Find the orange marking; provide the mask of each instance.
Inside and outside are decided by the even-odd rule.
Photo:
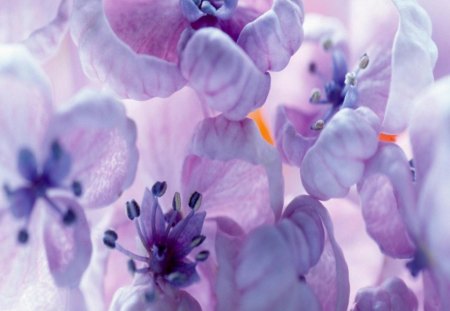
[[[397,135],[382,133],[380,133],[378,138],[379,138],[380,141],[385,142],[395,143],[397,140]]]
[[[262,114],[260,109],[257,110],[249,114],[249,117],[255,121],[258,127],[262,137],[270,144],[273,145],[274,143],[270,130]]]

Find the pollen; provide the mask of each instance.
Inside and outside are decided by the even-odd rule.
[[[384,133],[380,133],[378,137],[379,141],[385,142],[394,143],[397,141],[397,135],[390,134]]]
[[[249,117],[254,120],[257,125],[262,137],[266,140],[269,144],[274,145],[274,141],[271,134],[270,130],[265,119],[264,118],[260,109],[257,110],[249,114]]]

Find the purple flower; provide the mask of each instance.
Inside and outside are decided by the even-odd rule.
[[[55,52],[67,30],[72,6],[72,0],[46,0],[38,2],[31,2],[23,0],[16,1],[3,1],[0,5],[0,43],[19,43],[24,44],[33,55],[39,59],[47,59]]]
[[[140,100],[158,96],[168,96],[188,83],[198,92],[204,102],[214,109],[223,112],[228,118],[236,120],[243,119],[250,112],[263,104],[269,91],[270,77],[266,72],[270,70],[281,70],[286,66],[291,56],[298,48],[302,40],[303,7],[298,0],[254,1],[179,0],[153,1],[114,1],[82,0],[75,4],[72,34],[79,48],[84,69],[89,76],[105,82],[122,96]]]
[[[378,150],[366,167],[364,177],[358,186],[365,222],[369,233],[379,245],[384,254],[397,258],[410,258],[407,266],[412,275],[417,277],[422,271],[425,291],[425,304],[432,310],[444,310],[449,308],[450,302],[447,295],[450,284],[450,271],[447,258],[449,253],[447,242],[448,238],[448,202],[447,195],[450,146],[448,142],[448,129],[450,103],[447,95],[450,89],[450,80],[447,78],[438,82],[417,100],[410,126],[410,137],[413,150],[413,161],[408,161],[402,150],[394,144],[380,144]]]
[[[0,198],[0,211],[2,250],[1,256],[2,267],[0,279],[0,290],[2,297],[17,297],[15,284],[27,276],[28,271],[23,268],[23,255],[38,256],[38,263],[43,260],[58,287],[76,288],[89,262],[92,250],[89,227],[82,207],[93,208],[111,204],[134,179],[138,154],[135,144],[136,134],[134,123],[127,118],[123,107],[111,97],[88,91],[82,92],[69,103],[54,111],[49,83],[39,68],[22,48],[10,46],[1,47],[0,82],[4,91],[0,96],[0,133],[1,137],[0,148],[1,183],[5,193]],[[41,242],[44,247],[44,253],[38,246]]]
[[[381,14],[377,13],[379,2],[373,4],[374,8],[368,9],[366,3],[360,8],[356,3],[354,10],[359,12],[349,26],[359,27],[348,29],[351,41],[347,41],[344,27],[335,19],[315,15],[307,17],[305,25],[305,43],[300,51],[305,51],[304,57],[309,61],[302,64],[303,79],[313,92],[308,99],[304,89],[300,103],[310,101],[309,107],[293,107],[283,106],[278,108],[275,127],[277,146],[288,163],[301,167],[302,179],[309,193],[321,199],[345,195],[349,187],[357,182],[361,176],[363,162],[375,151],[373,147],[374,139],[381,131],[396,135],[405,129],[409,118],[410,104],[416,95],[433,81],[432,71],[436,57],[436,48],[430,37],[430,20],[421,7],[414,1],[394,1],[381,6],[388,9]],[[364,126],[347,112],[347,118],[341,117],[332,124],[333,117],[346,108],[354,109],[366,107],[373,111],[363,113],[371,118],[370,124],[380,123],[373,128],[376,132],[364,138]],[[354,146],[364,147],[368,144],[373,146],[362,151],[364,156],[354,154],[354,149],[342,153],[336,162],[332,157],[341,153],[336,149]],[[336,139],[329,146],[330,140],[319,142],[326,131]],[[350,173],[346,176],[334,169],[344,164]],[[320,185],[318,178],[323,174],[330,187]],[[355,160],[356,155],[358,166],[352,165],[346,160]],[[349,142],[350,137],[357,138],[354,142]],[[397,31],[394,24],[398,20],[399,24]],[[328,172],[323,170],[324,166],[328,166]],[[352,68],[348,63],[356,63]],[[363,23],[370,20],[370,25]],[[354,124],[344,124],[350,121]],[[384,31],[380,31],[381,24]]]
[[[359,291],[355,299],[355,304],[351,311],[390,310],[409,310],[413,311],[418,310],[418,301],[414,294],[404,283],[401,279],[396,278],[392,278],[387,280],[380,286],[376,288],[364,288]]]
[[[218,260],[218,269],[216,293],[218,301],[217,310],[228,310],[232,308],[236,310],[297,310],[301,309],[314,310],[347,310],[349,293],[348,270],[341,250],[335,241],[331,221],[325,208],[316,200],[307,196],[301,196],[294,199],[287,207],[281,219],[275,224],[258,227],[247,235],[239,234],[218,234],[216,249]]]

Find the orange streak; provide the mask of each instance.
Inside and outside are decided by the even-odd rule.
[[[395,143],[397,139],[397,135],[388,134],[384,133],[380,133],[378,138],[379,138],[380,141],[385,142]]]
[[[249,117],[255,121],[258,127],[262,137],[270,144],[273,145],[274,143],[273,139],[271,135],[270,130],[265,120],[264,119],[260,109],[257,110],[249,114]]]

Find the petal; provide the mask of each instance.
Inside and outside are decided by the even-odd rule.
[[[72,2],[69,0],[60,0],[56,13],[49,22],[42,27],[33,30],[33,32],[22,42],[36,58],[43,60],[47,59],[55,54],[68,28],[72,7]],[[38,8],[42,10],[41,3]],[[50,2],[56,3],[56,1],[52,1]]]
[[[38,174],[37,165],[37,161],[32,151],[26,148],[19,150],[18,159],[18,166],[19,172],[22,176],[24,178],[27,180],[31,181],[35,179],[36,178]]]
[[[358,187],[360,195],[363,215],[368,233],[379,245],[383,253],[396,258],[408,258],[413,256],[416,248],[410,236],[407,225],[408,218],[403,218],[411,206],[413,197],[412,192],[412,178],[408,163],[401,149],[395,145],[389,144],[379,146],[380,148],[367,165],[365,174],[362,181]]]
[[[29,188],[20,188],[7,195],[8,197],[12,214],[17,218],[24,218],[28,217],[31,213],[33,208],[36,201],[36,193]]]
[[[0,50],[0,88],[9,91],[0,92],[0,131],[1,135],[0,144],[0,165],[2,172],[2,182],[13,182],[13,180],[3,180],[13,175],[18,176],[16,169],[19,150],[25,148],[33,152],[38,162],[42,159],[42,142],[50,119],[53,113],[50,85],[42,70],[38,66],[26,50],[17,46],[2,46]]]
[[[306,281],[311,287],[321,304],[323,310],[330,310],[343,311],[347,309],[349,298],[350,289],[348,268],[343,253],[334,236],[334,231],[332,222],[328,212],[320,202],[308,196],[302,196],[296,204],[308,205],[311,211],[315,210],[320,217],[325,229],[326,234],[324,250],[319,260],[318,264],[313,267],[305,277]]]
[[[70,104],[64,105],[55,119],[48,136],[49,143],[57,140],[70,156],[72,160],[72,167],[70,177],[71,181],[77,181],[81,183],[83,191],[81,200],[88,207],[95,207],[107,205],[117,199],[125,189],[129,187],[134,179],[137,165],[138,153],[135,145],[136,133],[134,122],[127,118],[124,107],[113,98],[105,94],[100,94],[90,91],[83,91]]]
[[[368,311],[377,309],[380,310],[412,310],[410,311],[418,310],[418,300],[414,294],[405,284],[400,278],[390,278],[384,282],[381,286],[374,288],[366,288],[359,291],[356,297],[353,311]]]
[[[212,28],[204,28],[195,32],[186,45],[181,55],[180,68],[183,75],[211,108],[224,113],[229,118],[235,120],[243,119],[249,113],[263,104],[269,91],[270,79],[269,75],[261,72],[239,46],[234,43],[231,38],[218,29]]]
[[[166,97],[182,87],[186,83],[175,64],[150,55],[138,54],[117,37],[111,28],[104,14],[103,1],[99,0],[83,0],[75,2],[71,30],[75,42],[78,46],[83,69],[90,78],[104,82],[122,96],[141,100],[157,96]]]
[[[199,7],[197,6],[193,0],[180,0],[180,8],[185,18],[190,22],[194,22],[207,14],[202,11],[201,11]]]
[[[275,0],[272,9],[245,26],[240,35],[237,42],[252,59],[258,68],[263,72],[270,70],[278,71],[283,69],[288,63],[291,57],[299,48],[303,38],[303,30],[302,26],[304,18],[303,6],[300,2],[289,0]]]
[[[185,219],[177,223],[170,232],[168,238],[172,243],[176,243],[177,251],[176,255],[178,259],[182,259],[191,252],[192,248],[191,246],[193,239],[201,234],[204,221],[206,214],[205,212],[195,213],[192,217],[186,216]]]
[[[82,276],[90,261],[92,252],[92,244],[90,238],[90,230],[82,208],[75,201],[61,197],[59,198],[54,198],[56,202],[72,209],[76,215],[76,219],[74,223],[70,225],[64,225],[60,218],[60,215],[52,212],[46,214],[47,218],[44,225],[44,244],[49,267],[51,273],[57,285],[61,287],[68,287],[73,288],[78,287]]]
[[[390,93],[385,116],[382,126],[383,131],[391,133],[399,133],[405,129],[409,121],[411,108],[411,103],[419,93],[433,82],[433,71],[437,56],[437,50],[435,45],[431,38],[431,23],[429,18],[425,11],[420,7],[416,1],[395,0],[394,3],[399,11],[400,15],[400,25],[394,42],[392,64],[392,78],[390,86]]]
[[[144,238],[146,239],[146,246],[151,247],[156,240],[161,239],[165,234],[165,218],[157,199],[154,196],[150,190],[146,187],[144,194],[141,207],[141,212],[140,216],[138,220],[143,231]],[[153,228],[155,229],[153,233]]]
[[[239,122],[230,121],[222,116],[206,119],[199,125],[193,138],[190,150],[190,155],[185,161],[183,172],[183,193],[191,193],[196,190],[203,194],[203,204],[209,216],[224,216],[229,217],[233,214],[233,219],[247,231],[261,223],[272,222],[274,213],[276,218],[280,216],[283,203],[283,182],[281,172],[281,162],[276,150],[266,143],[260,135],[256,126],[250,118]]]
[[[350,187],[359,181],[363,174],[364,170],[364,161],[368,159],[375,153],[378,143],[378,137],[379,119],[373,112],[363,107],[356,110],[347,109],[340,110],[330,121],[321,132],[320,136],[315,144],[306,154],[301,166],[301,178],[306,190],[312,195],[320,199],[324,200],[334,197],[342,197],[346,195]]]

